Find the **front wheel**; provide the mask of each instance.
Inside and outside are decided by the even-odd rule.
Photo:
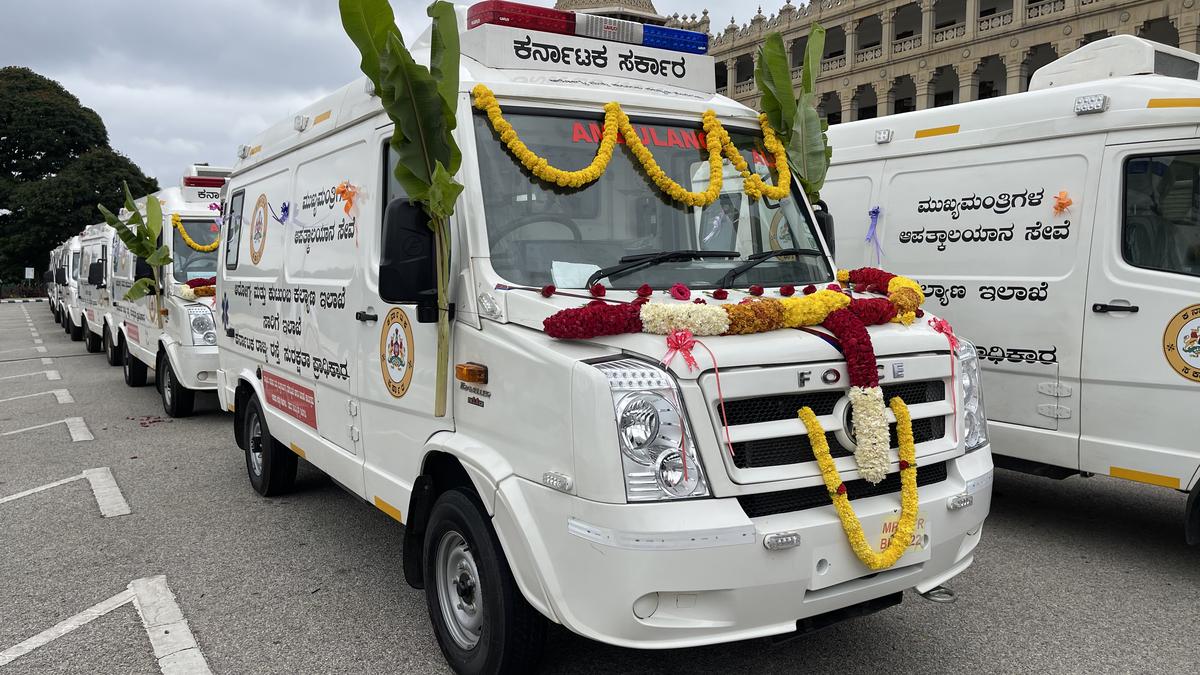
[[[286,493],[292,489],[297,469],[297,456],[274,440],[270,433],[260,405],[255,397],[250,397],[243,419],[243,434],[248,475],[252,486],[261,496],[268,497]]]
[[[162,355],[159,359],[156,375],[164,409],[167,415],[174,418],[187,417],[193,413],[195,393],[181,384],[166,355]]]
[[[533,672],[541,658],[546,626],[545,618],[527,603],[517,586],[495,533],[475,496],[459,489],[444,492],[434,504],[424,539],[423,561],[427,606],[441,650],[454,672],[474,675]]]
[[[84,324],[76,324],[72,321],[70,321],[68,332],[72,341],[76,341],[77,342],[83,340],[84,336],[84,332],[86,329]]]

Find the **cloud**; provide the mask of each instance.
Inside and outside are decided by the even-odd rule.
[[[342,30],[336,0],[206,0],[199,2],[152,0],[38,0],[7,11],[0,25],[0,65],[23,65],[60,82],[103,117],[113,147],[128,156],[164,186],[175,185],[187,165],[200,160],[223,166],[233,164],[237,146],[304,106],[358,77],[359,55]],[[428,24],[425,0],[391,0],[402,34],[410,44]],[[715,31],[725,25],[714,17],[746,12],[746,4],[724,0],[709,3]],[[658,1],[655,5],[661,14],[698,12],[697,3],[680,0]],[[525,0],[550,7],[554,0]]]

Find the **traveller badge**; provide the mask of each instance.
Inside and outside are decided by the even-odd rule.
[[[1200,383],[1200,304],[1195,304],[1178,312],[1173,316],[1164,333],[1163,340],[1164,355],[1169,364],[1175,371],[1188,380]]]
[[[383,323],[380,345],[381,368],[385,385],[393,398],[400,398],[405,395],[410,385],[413,373],[413,339],[411,327],[408,317],[401,308],[391,308]]]

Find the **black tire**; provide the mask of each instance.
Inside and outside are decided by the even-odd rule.
[[[122,358],[124,379],[127,385],[131,387],[140,387],[145,386],[147,379],[147,369],[146,365],[134,356],[129,350],[127,343],[123,339],[121,343],[122,349]]]
[[[122,365],[121,352],[116,344],[114,343],[111,331],[105,325],[102,341],[102,348],[105,353],[106,359],[110,366],[117,366]]]
[[[424,538],[423,561],[427,608],[443,655],[454,672],[473,675],[535,672],[542,655],[546,629],[546,619],[528,604],[518,588],[497,537],[476,497],[463,489],[452,489],[439,496],[432,509]],[[465,622],[456,620],[455,616],[465,617]],[[478,632],[473,631],[478,620]]]
[[[156,381],[162,399],[164,410],[168,416],[175,418],[187,417],[193,413],[194,407],[195,392],[183,386],[165,354],[159,356],[158,366],[156,370]]]
[[[84,332],[86,328],[84,324],[76,324],[71,320],[68,332],[72,341],[82,341],[84,337]]]
[[[297,469],[297,456],[274,440],[270,433],[260,405],[256,398],[251,397],[247,402],[247,406],[243,418],[243,437],[245,441],[245,455],[248,476],[252,486],[261,496],[268,497],[288,493],[293,487]]]
[[[71,330],[71,322],[69,314],[69,311],[64,310],[62,314],[61,323],[65,333],[70,336]]]
[[[92,353],[99,353],[103,349],[101,336],[97,335],[85,324],[85,347],[87,352]]]

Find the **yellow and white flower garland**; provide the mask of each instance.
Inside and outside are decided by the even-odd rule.
[[[760,115],[764,146],[773,156],[778,177],[776,186],[769,185],[757,174],[749,171],[749,166],[712,110],[702,114],[702,125],[706,138],[710,175],[708,188],[701,192],[690,191],[669,177],[655,161],[651,152],[639,138],[635,129],[618,103],[612,102],[605,105],[604,131],[596,155],[588,166],[580,170],[568,171],[554,167],[524,144],[513,127],[503,116],[499,103],[489,88],[479,83],[472,91],[475,108],[485,111],[492,126],[510,152],[524,167],[541,180],[565,187],[581,187],[598,179],[605,172],[614,152],[618,133],[656,186],[673,199],[689,206],[706,206],[716,201],[723,183],[722,151],[743,177],[743,192],[752,199],[766,197],[777,200],[789,195],[791,180],[786,151],[767,121],[766,115]]]
[[[177,229],[186,245],[190,248],[199,252],[211,252],[218,249],[220,241],[219,236],[210,245],[199,245],[192,239],[183,225],[181,217],[176,213],[171,213],[171,223]]]
[[[825,484],[853,552],[871,570],[881,570],[893,566],[908,549],[915,531],[919,509],[914,442],[909,411],[900,397],[894,397],[889,404],[897,420],[899,448],[901,488],[901,510],[897,529],[885,550],[876,552],[867,540],[860,521],[854,511],[846,488],[841,480],[829,450],[824,431],[811,408],[805,407],[798,411],[798,416],[805,426]]]

